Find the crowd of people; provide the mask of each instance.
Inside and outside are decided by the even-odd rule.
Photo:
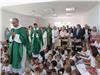
[[[52,29],[49,24],[48,27],[39,27],[37,23],[33,23],[33,25],[26,28],[19,25],[19,21],[18,18],[12,18],[11,24],[14,26],[10,30],[7,28],[6,27],[5,34],[5,41],[1,42],[0,43],[1,58],[0,59],[1,75],[100,75],[100,34],[95,26],[92,28],[90,28],[87,24],[83,27],[79,24],[73,27],[66,26],[58,27],[54,26]],[[82,46],[78,48],[77,46]],[[68,41],[63,41],[66,40]],[[68,46],[67,44],[68,42]],[[69,49],[70,47],[70,51]]]

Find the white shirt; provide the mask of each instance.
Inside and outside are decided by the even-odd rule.
[[[91,54],[90,59],[90,63],[92,67],[96,67],[95,59]]]
[[[91,35],[94,36],[98,35],[97,34],[97,32],[93,31],[91,31]]]
[[[93,44],[97,49],[100,55],[100,43],[96,43],[98,42],[96,40],[94,44]]]
[[[95,39],[95,38],[97,34],[97,32],[91,31],[91,38],[94,39]]]
[[[22,41],[20,39],[20,35],[18,34],[16,34],[13,40],[12,37],[14,36],[11,35],[9,39],[10,42],[15,41],[18,43],[22,43]],[[12,27],[15,29],[18,29],[22,27],[20,26],[16,27]]]
[[[3,65],[0,61],[0,73],[1,73]]]
[[[47,75],[46,70],[44,68],[43,71],[39,74],[42,75]]]
[[[44,39],[47,38],[47,34],[46,30],[43,34],[43,37]]]
[[[64,75],[69,75],[65,70],[63,74]]]
[[[86,50],[88,51],[81,51],[81,54],[89,57],[91,56],[91,54],[90,50]]]
[[[47,45],[47,32],[45,31],[42,36],[43,38],[43,45],[44,43],[43,48],[44,49],[46,49]]]
[[[63,68],[63,61],[61,60],[59,61],[57,61],[57,67],[58,69]]]
[[[87,38],[88,40],[89,34],[88,36],[88,31],[89,30],[85,29],[85,35],[84,35],[86,40]]]
[[[33,65],[29,64],[29,67],[34,71],[36,67],[39,67],[35,64]]]
[[[63,60],[65,60],[68,54],[66,50],[63,52],[65,53],[61,55]]]
[[[87,70],[85,64],[77,64],[76,66],[78,70],[81,74],[82,75],[91,75]]]
[[[0,43],[0,49],[3,48],[1,41]]]
[[[86,59],[90,60],[90,63],[92,67],[95,67],[96,66],[94,57],[92,55],[90,51],[91,50],[88,50],[84,52],[82,51],[81,53],[86,56],[88,56],[88,58]]]
[[[57,29],[55,31],[53,28],[52,33],[52,43],[55,43],[55,41],[57,38],[59,33]]]
[[[10,72],[10,65],[6,66],[3,66],[2,69],[3,70],[6,72]]]
[[[97,69],[97,74],[100,75],[100,69]]]
[[[63,37],[67,36],[67,34],[66,30],[62,31],[61,29],[60,34],[60,36]]]
[[[50,52],[49,50],[46,54],[45,52],[45,59],[48,59],[49,54],[53,54],[52,53],[51,49]]]
[[[31,75],[35,75],[32,71],[30,74]],[[26,74],[25,73],[25,72],[21,75],[28,75]]]
[[[77,59],[76,60],[76,55],[72,56],[69,58],[72,59],[75,63]]]

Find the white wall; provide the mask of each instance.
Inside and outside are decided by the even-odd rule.
[[[78,15],[73,15],[70,17],[68,17],[64,16],[66,17],[61,17],[49,18],[45,19],[53,26],[55,22],[66,22],[64,23],[69,22],[71,23],[71,26],[76,26],[77,24],[81,24],[81,26],[84,26],[87,22],[86,18],[86,14],[82,14]],[[63,25],[62,24],[62,26],[63,26]]]
[[[2,32],[2,26],[1,21],[2,23],[1,13],[2,15],[1,6],[0,9],[0,42],[1,40],[2,36],[1,38]]]
[[[90,25],[91,27],[96,26],[98,29],[100,33],[100,3],[97,5],[88,12],[87,20],[89,25]]]
[[[24,26],[32,25],[32,23],[37,22],[40,27],[48,26],[48,24],[51,24],[52,28],[53,27],[55,22],[70,22],[72,23],[70,24],[75,26],[77,24],[81,24],[83,26],[86,24],[90,25],[90,28],[92,26],[96,26],[100,31],[100,20],[99,22],[100,18],[100,2],[99,5],[96,6],[88,12],[83,14],[79,14],[71,17],[62,17],[48,18],[41,18],[29,16],[19,14],[11,12],[4,10],[0,11],[0,15],[2,11],[2,20],[1,19],[0,21],[2,21],[2,24],[1,23],[0,25],[3,25],[1,26],[3,27],[0,26],[0,37],[1,35],[0,39],[1,41],[1,36],[3,41],[4,39],[4,31],[6,27],[10,27],[9,20],[11,18],[15,17],[19,18],[21,24]]]
[[[10,29],[10,22],[9,21],[10,19],[15,17],[19,19],[20,20],[20,24],[24,26],[28,26],[33,24],[32,23],[36,22],[36,19],[34,17],[22,15],[15,13],[4,10],[2,10],[2,25],[1,23],[2,27],[2,40],[4,40],[4,31],[6,27],[9,27]]]
[[[44,18],[40,17],[35,18],[37,19],[38,26],[41,27],[47,27],[49,24],[48,20]]]
[[[99,34],[100,32],[100,2],[99,5],[99,27],[98,25],[99,29]]]

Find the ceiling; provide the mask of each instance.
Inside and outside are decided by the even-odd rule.
[[[40,16],[45,17],[60,16],[66,16],[66,10],[64,9],[74,7],[75,9],[76,10],[69,13],[72,13],[74,15],[85,13],[87,12],[97,5],[99,2],[92,1],[94,2],[87,1],[81,2],[83,1],[55,1],[53,2],[46,2],[34,3],[24,4],[20,5],[12,6],[3,7],[3,9],[9,11],[20,14],[24,15],[33,16]]]

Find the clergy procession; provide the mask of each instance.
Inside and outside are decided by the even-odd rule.
[[[5,41],[1,41],[0,44],[1,59],[0,61],[1,71],[1,75],[100,75],[100,34],[95,26],[93,27],[88,26],[88,24],[86,24],[82,27],[79,23],[75,26],[70,26],[68,25],[60,27],[53,26],[52,28],[50,24],[49,25],[45,27],[40,27],[38,23],[34,23],[31,25],[27,27],[23,27],[23,25],[20,25],[20,20],[17,18],[12,18],[10,22],[13,26],[12,28],[6,28],[5,31],[4,36],[5,34]]]

